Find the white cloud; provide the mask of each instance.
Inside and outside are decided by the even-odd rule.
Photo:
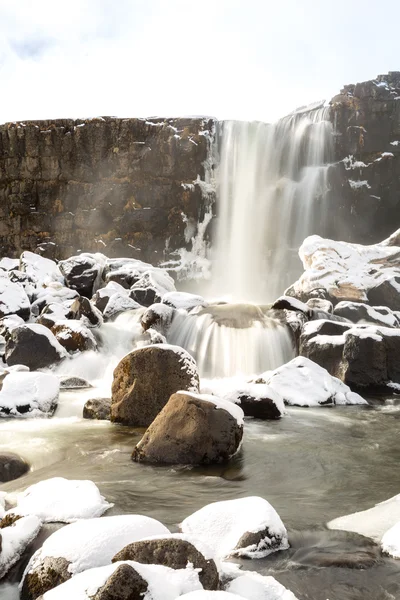
[[[0,78],[1,86],[0,121],[25,119],[106,115],[130,116],[207,114],[225,118],[273,120],[298,106],[336,93],[343,84],[372,77],[395,67],[392,63],[396,55],[397,35],[395,30],[400,8],[395,0],[387,0],[378,6],[355,0],[350,3],[340,0],[329,6],[312,0],[274,2],[265,0],[69,0],[0,0]]]

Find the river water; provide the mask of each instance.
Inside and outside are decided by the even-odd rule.
[[[325,524],[337,516],[365,509],[398,493],[400,449],[398,442],[400,406],[396,399],[373,403],[371,407],[344,407],[309,409],[290,408],[287,415],[279,421],[262,422],[250,419],[246,421],[243,448],[229,465],[197,468],[153,467],[132,462],[129,455],[144,431],[103,422],[87,421],[81,418],[83,404],[87,398],[96,396],[96,389],[77,392],[62,392],[56,415],[51,419],[1,420],[0,425],[0,448],[18,452],[32,464],[32,470],[22,478],[1,486],[4,491],[13,492],[46,478],[57,476],[94,480],[107,500],[116,504],[108,514],[139,513],[156,518],[175,531],[184,518],[206,504],[214,501],[256,495],[264,497],[276,508],[287,528],[292,549],[257,561],[244,561],[243,568],[273,575],[296,594],[300,600],[384,600],[400,598],[400,562],[381,557],[360,535],[327,531]],[[16,599],[16,586],[4,582],[0,587],[0,600]]]

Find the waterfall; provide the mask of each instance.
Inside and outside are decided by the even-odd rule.
[[[297,256],[297,251],[304,238],[313,233],[323,234],[326,215],[324,203],[328,189],[328,171],[333,152],[332,126],[328,119],[328,108],[319,107],[296,112],[272,124],[253,122],[227,121],[222,124],[217,210],[218,221],[213,259],[213,291],[215,295],[230,296],[235,301],[265,302],[274,300],[301,273],[301,266]]]
[[[175,314],[167,337],[169,342],[184,347],[195,359],[202,377],[231,377],[237,375],[255,375],[280,366],[294,357],[293,341],[288,329],[284,326],[268,311],[259,306],[242,304],[221,304],[195,310],[188,314],[179,311]]]

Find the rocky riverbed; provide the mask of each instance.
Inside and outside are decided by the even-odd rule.
[[[271,305],[238,307],[177,290],[169,271],[134,259],[111,259],[102,254],[83,254],[57,262],[26,251],[18,258],[0,260],[1,313],[0,466],[0,572],[2,597],[28,599],[56,600],[66,598],[129,599],[143,596],[150,599],[226,597],[323,600],[400,598],[399,493],[397,479],[397,426],[400,410],[396,395],[400,382],[397,360],[400,341],[400,318],[396,303],[400,264],[397,232],[379,245],[365,247],[308,237],[300,251],[305,271],[302,277]],[[361,525],[364,516],[356,514],[375,505],[367,532]],[[225,340],[241,339],[241,344],[221,354]],[[272,342],[281,352],[261,352]],[[246,361],[247,348],[260,349]],[[237,368],[242,354],[244,369]]]

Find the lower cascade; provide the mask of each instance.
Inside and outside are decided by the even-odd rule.
[[[236,304],[216,304],[188,314],[178,313],[174,318],[168,333],[168,341],[184,348],[196,359],[201,377],[230,377],[241,374],[252,375],[276,368],[294,357],[293,341],[287,326],[283,324],[256,305]]]

